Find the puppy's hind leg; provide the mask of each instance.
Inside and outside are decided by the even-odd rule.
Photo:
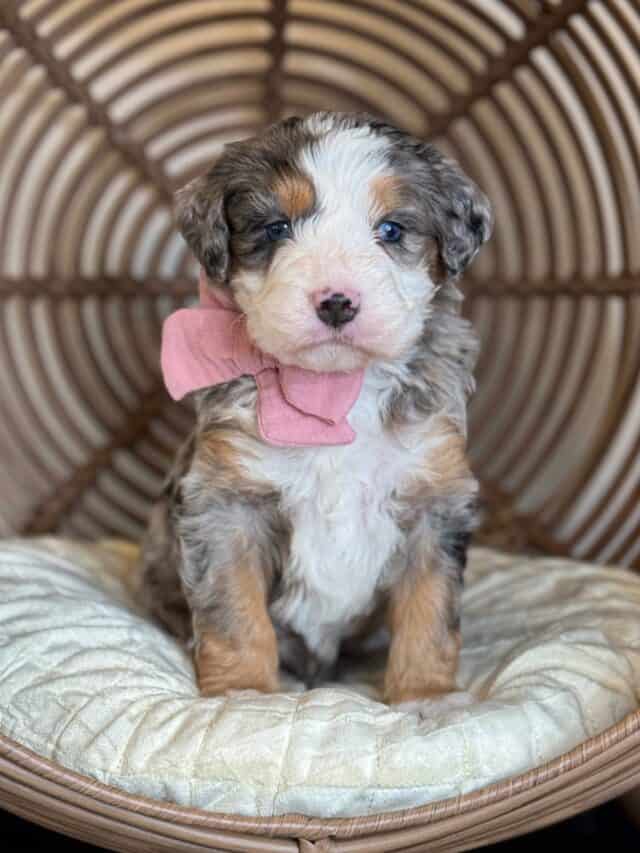
[[[137,598],[148,614],[186,644],[192,637],[191,616],[180,578],[181,559],[171,516],[171,505],[169,499],[162,496],[153,507],[147,532],[142,543],[138,590],[134,590]]]
[[[162,493],[154,504],[141,548],[139,580],[139,587],[136,591],[136,596],[141,604],[153,618],[184,642],[188,642],[192,637],[191,616],[181,581],[181,567],[182,561],[176,527],[176,515],[181,503],[180,490],[180,481],[189,467],[193,455],[194,439],[192,434],[180,448],[164,483]]]

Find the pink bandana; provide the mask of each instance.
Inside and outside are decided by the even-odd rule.
[[[345,373],[320,373],[282,364],[257,350],[250,341],[243,316],[228,298],[218,292],[214,295],[208,287],[205,275],[200,273],[200,307],[179,309],[166,319],[162,333],[161,364],[165,384],[172,398],[178,400],[192,391],[225,383],[244,375],[254,375],[258,390],[258,419],[260,434],[269,443],[281,446],[306,446],[350,444],[356,436],[346,418],[358,398],[365,373],[361,370]]]

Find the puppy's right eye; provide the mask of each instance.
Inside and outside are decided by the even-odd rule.
[[[378,224],[377,233],[378,238],[383,242],[394,243],[400,242],[402,238],[404,229],[402,225],[390,220],[385,220]]]
[[[280,220],[266,225],[265,229],[267,237],[270,241],[275,241],[285,239],[291,236],[291,223],[287,220]]]

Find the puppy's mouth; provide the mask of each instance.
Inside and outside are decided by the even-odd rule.
[[[367,357],[371,357],[376,354],[361,342],[353,335],[341,330],[337,330],[329,334],[325,334],[317,339],[306,341],[298,346],[291,352],[294,354],[311,352],[315,350],[347,350],[356,351]]]
[[[365,329],[360,327],[360,323],[349,323],[341,327],[335,328],[324,326],[306,330],[295,342],[295,350],[308,351],[317,347],[336,346],[359,350],[367,352],[367,334]]]
[[[344,332],[323,334],[322,338],[299,343],[286,354],[281,360],[287,363],[296,365],[305,369],[326,372],[348,372],[365,368],[372,361],[376,359],[376,353],[360,342],[351,335]]]
[[[313,336],[300,344],[295,350],[306,351],[317,347],[337,345],[353,348],[358,348],[353,335],[341,330],[334,330],[334,331]]]

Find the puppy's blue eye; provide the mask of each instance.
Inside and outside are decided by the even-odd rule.
[[[399,242],[402,238],[403,228],[401,225],[392,221],[383,221],[378,225],[377,234],[381,241],[391,243]]]
[[[291,236],[291,226],[289,221],[285,220],[280,220],[266,225],[265,229],[267,237],[271,241],[275,241],[285,239]]]

